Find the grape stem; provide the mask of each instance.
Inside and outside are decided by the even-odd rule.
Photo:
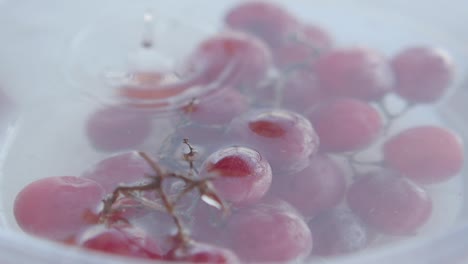
[[[189,162],[190,170],[187,175],[166,171],[144,152],[137,152],[148,164],[154,173],[153,175],[146,175],[151,181],[143,183],[127,186],[118,186],[107,198],[103,200],[103,207],[99,215],[99,222],[109,225],[116,221],[112,216],[118,211],[122,210],[123,206],[116,206],[116,202],[123,197],[131,198],[142,206],[149,209],[167,212],[172,218],[177,230],[175,238],[179,246],[184,247],[191,243],[192,239],[190,238],[181,218],[176,211],[175,205],[180,201],[180,199],[193,190],[197,189],[201,197],[207,196],[218,203],[225,212],[227,207],[220,197],[216,193],[210,182],[216,177],[209,176],[202,179],[194,178],[194,174],[199,175],[193,164],[196,152],[187,139],[182,142],[189,147],[189,152],[184,155],[185,160]],[[186,186],[179,193],[170,196],[166,192],[163,186],[163,181],[170,178],[183,181]],[[161,200],[161,204],[146,198],[141,194],[148,191],[157,193]],[[119,218],[118,221],[123,221],[128,222],[128,220]],[[130,207],[136,206],[126,206],[125,208]]]
[[[190,143],[189,142],[188,138],[184,138],[183,141],[184,144],[189,148],[189,152],[188,153],[184,153],[184,160],[188,162],[189,164],[190,170],[189,172],[190,176],[193,176],[194,172],[197,176],[199,174],[198,170],[194,167],[194,161],[197,153]]]
[[[392,125],[394,124],[395,120],[396,120],[405,114],[414,107],[414,103],[410,102],[407,102],[403,108],[399,111],[396,113],[391,113],[386,105],[383,100],[381,100],[377,102],[378,109],[379,108],[383,114],[385,118],[386,122],[383,129],[383,134],[386,135],[389,131]]]

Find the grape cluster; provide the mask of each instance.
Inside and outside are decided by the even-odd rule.
[[[389,127],[405,113],[390,113],[385,102],[386,96],[398,96],[408,109],[439,100],[453,84],[455,65],[446,52],[429,46],[408,47],[390,59],[372,48],[362,46],[336,47],[330,34],[318,26],[304,23],[284,9],[271,3],[254,1],[243,3],[231,9],[224,18],[227,30],[200,43],[185,62],[180,80],[168,82],[163,73],[134,73],[134,85],[120,87],[119,96],[134,102],[167,99],[194,87],[218,87],[186,101],[172,118],[173,132],[153,154],[135,151],[152,137],[153,109],[159,109],[166,104],[147,104],[145,110],[130,108],[125,104],[98,110],[89,117],[85,130],[91,144],[98,152],[119,152],[99,162],[78,177],[70,176],[50,177],[31,183],[18,194],[14,207],[16,219],[23,230],[35,235],[90,249],[135,257],[178,261],[219,263],[297,261],[313,256],[336,256],[365,249],[379,236],[412,236],[431,218],[432,202],[425,185],[444,182],[459,174],[463,166],[464,154],[461,139],[448,128],[433,125],[415,126],[391,134]],[[360,161],[356,156],[367,149],[382,160]]]

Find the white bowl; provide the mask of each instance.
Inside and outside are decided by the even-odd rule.
[[[35,263],[39,264],[74,263],[104,264],[135,263],[139,261],[95,253],[65,246],[31,237],[22,233],[16,224],[12,212],[13,200],[22,187],[33,180],[53,175],[79,175],[84,167],[104,155],[93,151],[80,131],[86,112],[82,110],[102,103],[101,94],[92,89],[100,83],[97,72],[106,66],[97,62],[88,68],[83,66],[94,58],[96,52],[112,41],[117,34],[110,32],[110,39],[98,37],[99,33],[113,25],[131,39],[135,39],[135,27],[145,11],[151,10],[160,21],[173,21],[178,19],[187,25],[195,25],[198,33],[189,36],[187,42],[196,43],[199,37],[215,32],[221,28],[221,17],[228,8],[237,2],[233,0],[217,1],[202,0],[194,1],[134,1],[124,0],[93,1],[89,0],[77,1],[14,1],[2,0],[0,6],[0,83],[17,103],[20,115],[11,132],[2,136],[5,143],[0,149],[0,262],[6,264]],[[436,120],[455,129],[468,140],[468,130],[465,103],[468,99],[468,85],[463,82],[467,72],[468,52],[467,1],[385,0],[381,1],[361,0],[303,1],[279,1],[302,19],[324,26],[336,37],[338,45],[364,44],[381,50],[390,56],[403,47],[414,44],[431,44],[446,48],[454,55],[458,73],[458,90],[433,109],[422,109],[415,119]],[[326,262],[340,264],[390,263],[411,264],[446,263],[465,263],[468,259],[468,210],[466,192],[468,186],[464,175],[433,190],[438,200],[435,205],[436,216],[423,230],[424,235]],[[173,57],[182,56],[185,51],[184,46],[174,46],[175,40],[169,40],[163,48]],[[132,48],[122,38],[118,44],[109,48],[107,57]],[[75,139],[64,154],[61,149],[71,136]],[[119,58],[114,61],[118,66],[123,61]],[[100,45],[92,46],[94,40]],[[82,52],[90,56],[79,56]]]

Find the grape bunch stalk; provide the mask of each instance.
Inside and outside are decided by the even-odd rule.
[[[129,224],[127,219],[118,216],[121,209],[117,204],[119,199],[124,197],[132,199],[143,206],[153,210],[160,210],[170,215],[176,227],[177,231],[173,238],[175,245],[169,255],[173,255],[174,260],[185,261],[193,260],[202,261],[218,261],[217,258],[221,258],[224,261],[230,261],[235,260],[235,256],[231,254],[226,250],[204,252],[201,256],[190,256],[190,252],[195,247],[199,247],[194,240],[190,238],[190,233],[176,210],[176,206],[181,199],[188,193],[193,190],[197,190],[202,200],[222,211],[227,214],[229,209],[228,205],[220,198],[212,186],[212,182],[216,176],[212,176],[199,179],[198,170],[194,167],[193,163],[196,152],[187,139],[183,139],[183,143],[189,148],[189,152],[184,154],[184,159],[189,165],[189,172],[185,174],[177,173],[166,171],[144,152],[137,153],[146,161],[153,171],[152,175],[146,175],[151,181],[130,186],[118,186],[103,202],[103,207],[99,214],[99,222],[110,226],[117,222],[122,221]],[[165,192],[164,185],[165,181],[170,179],[181,180],[184,184],[184,188],[177,193],[169,194]],[[156,192],[158,199],[154,200],[150,200],[144,197],[146,192]],[[208,250],[211,246],[204,245]],[[217,253],[220,255],[210,256]]]
[[[202,197],[209,197],[218,208],[227,211],[228,208],[223,201],[219,197],[211,186],[210,182],[214,178],[206,178],[198,180],[194,177],[193,172],[199,173],[193,166],[193,157],[196,153],[188,141],[188,139],[184,139],[184,143],[190,148],[190,152],[185,155],[186,160],[190,165],[190,173],[187,175],[170,172],[166,172],[144,152],[137,152],[150,166],[154,171],[154,175],[145,175],[151,180],[147,183],[139,184],[132,186],[120,186],[115,189],[110,196],[103,201],[103,210],[99,213],[101,222],[108,223],[114,221],[113,216],[116,210],[114,206],[120,197],[128,197],[136,200],[149,208],[163,210],[170,214],[177,228],[177,232],[176,239],[182,243],[186,243],[189,241],[188,234],[183,225],[183,221],[175,214],[175,204],[187,193],[195,189],[199,192]],[[163,187],[164,181],[171,178],[183,181],[186,187],[171,199],[165,191]],[[141,193],[148,192],[157,192],[162,204],[160,204],[142,197]],[[118,219],[124,221],[126,219]]]

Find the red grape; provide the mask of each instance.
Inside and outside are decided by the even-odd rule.
[[[270,52],[264,43],[252,36],[238,32],[226,32],[212,37],[202,42],[189,57],[185,63],[188,72],[183,74],[187,74],[197,79],[198,84],[208,84],[216,81],[220,81],[224,84],[236,88],[239,86],[249,86],[254,85],[264,77],[271,63],[271,56]]]
[[[347,98],[343,98],[324,105],[309,115],[310,119],[320,139],[320,150],[331,152],[341,152],[359,150],[369,145],[376,140],[382,128],[382,121],[379,112],[373,107],[367,103],[355,99]]]
[[[143,230],[127,224],[115,224],[108,227],[103,225],[94,226],[89,228],[80,235],[77,240],[78,244],[82,247],[98,251],[120,255],[127,256],[150,259],[162,259],[162,253],[156,242],[146,234]]]
[[[96,182],[90,179],[71,176],[59,176],[40,179],[29,184],[18,194],[14,203],[14,214],[18,224],[24,231],[35,235],[55,240],[67,240],[79,231],[92,223],[94,219],[89,219],[89,213],[93,213],[103,198],[104,194],[103,188]]]
[[[227,249],[212,245],[196,242],[192,242],[187,245],[184,245],[175,249],[171,251],[167,254],[167,259],[173,261],[188,263],[219,263],[221,264],[240,263],[236,255],[231,251]]]
[[[314,246],[312,252],[312,254],[323,256],[327,256],[340,255],[353,252],[364,249],[371,241],[375,237],[355,215],[348,211],[342,210],[334,210],[322,214],[313,219],[309,224],[310,229],[314,236]]]
[[[278,109],[276,110],[260,110],[250,111],[239,117],[234,119],[229,126],[229,132],[233,137],[259,151],[270,163],[273,170],[282,171],[298,171],[306,167],[309,162],[309,158],[318,148],[318,138],[309,121],[301,115],[291,111]]]
[[[251,203],[257,201],[266,194],[269,188],[272,180],[272,173],[268,161],[263,158],[261,154],[254,150],[246,147],[228,147],[219,150],[208,157],[202,166],[200,174],[203,177],[214,176],[218,177],[213,180],[213,184],[221,198],[231,202],[237,205]]]
[[[250,1],[239,5],[230,10],[225,17],[225,23],[230,27],[237,30],[241,30],[252,34],[262,39],[266,43],[274,48],[286,39],[297,28],[299,23],[294,16],[290,14],[287,10],[270,2],[254,1]]]
[[[344,196],[346,184],[344,173],[340,168],[333,160],[326,156],[321,155],[317,155],[312,158],[310,165],[302,171],[283,177],[275,177],[275,189],[282,199],[288,202],[307,218],[311,218],[324,210],[331,208],[340,203]]]
[[[374,171],[360,177],[350,186],[347,197],[348,204],[354,213],[361,218],[364,222],[373,227],[380,232],[391,235],[411,235],[429,219],[432,211],[432,202],[427,192],[412,181],[408,179],[389,171]]]
[[[235,117],[246,111],[248,108],[248,99],[235,89],[225,88],[218,92],[217,94],[210,97],[203,97],[199,100],[192,102],[183,108],[183,113],[191,120],[200,124],[209,125],[220,125],[228,123]]]
[[[102,160],[86,171],[84,172],[82,176],[96,181],[96,182],[100,183],[107,193],[110,193],[121,184],[131,184],[145,179],[145,175],[154,173],[148,164],[136,151],[132,151],[114,155]]]
[[[147,115],[133,109],[122,107],[124,106],[115,106],[101,109],[91,115],[87,121],[86,128],[87,135],[93,147],[101,151],[115,151],[133,148],[142,143],[151,132],[151,121]]]
[[[455,65],[450,55],[445,50],[422,46],[418,46],[408,48],[402,51],[394,57],[391,63],[393,68],[396,82],[394,89],[397,94],[409,101],[419,103],[430,103],[439,99],[450,87],[454,79]]]
[[[277,66],[281,68],[285,68],[304,63],[312,62],[317,60],[320,54],[332,47],[333,41],[327,32],[318,26],[308,24],[300,27],[296,30],[295,34],[284,40],[279,47],[275,48],[272,53]]]
[[[316,64],[317,73],[321,87],[328,93],[333,96],[358,98],[364,100],[374,100],[378,99],[391,89],[393,82],[393,78],[391,69],[385,57],[373,50],[367,48],[355,47],[356,48],[341,49],[333,50],[319,58]]]
[[[312,237],[308,226],[292,207],[286,203],[278,200],[274,201],[260,202],[249,208],[245,208],[234,214],[228,221],[227,228],[233,249],[244,262],[288,262],[301,259],[309,255],[312,247]]]
[[[458,174],[462,170],[464,159],[464,152],[461,140],[452,132],[445,128],[434,126],[420,126],[405,130],[390,138],[385,144],[383,148],[385,163],[390,167],[402,173],[403,175],[421,183],[435,183],[444,181]]]

